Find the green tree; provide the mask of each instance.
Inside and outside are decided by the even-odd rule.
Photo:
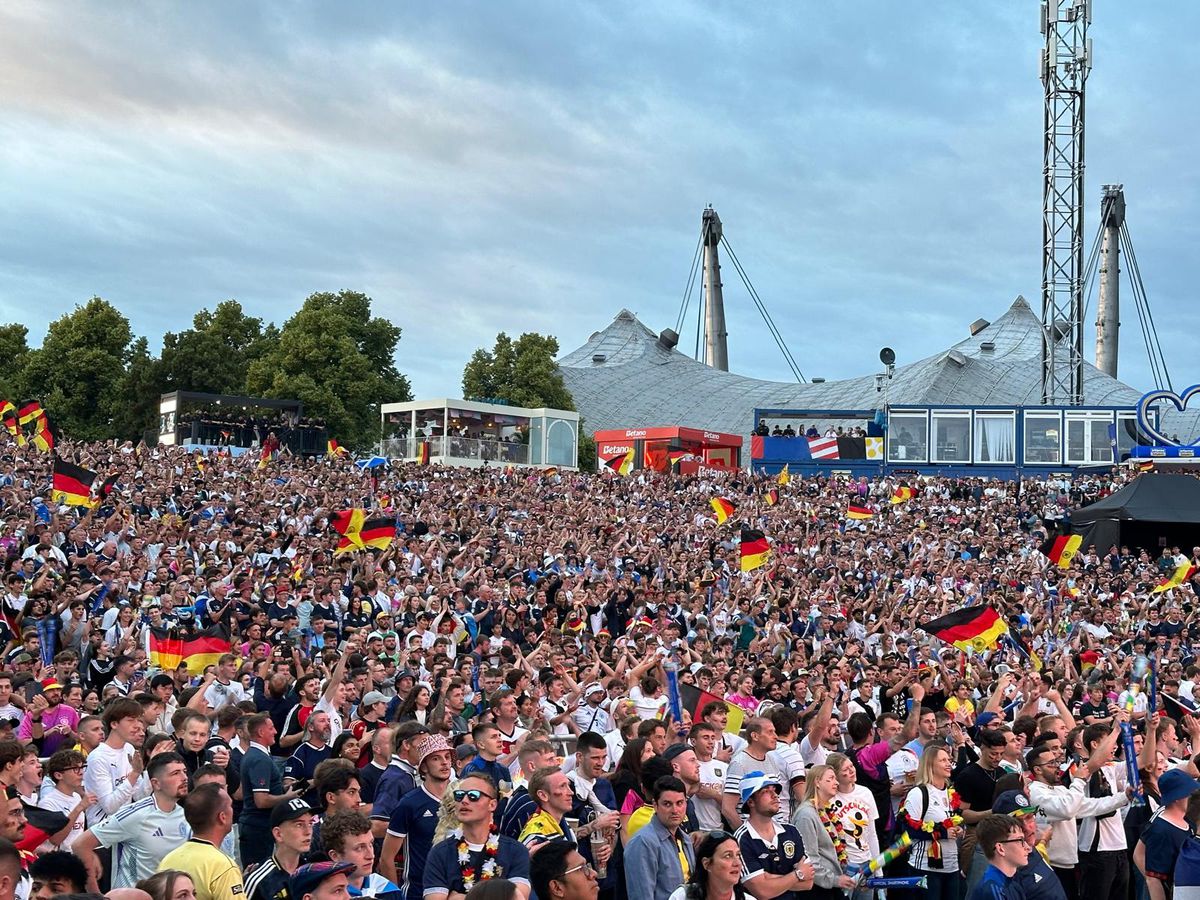
[[[157,433],[160,397],[164,390],[162,362],[150,355],[146,337],[137,337],[131,346],[128,365],[124,377],[121,393],[126,402],[115,411],[112,426],[112,436],[122,439],[140,440],[150,431]]]
[[[492,351],[477,349],[464,369],[462,383],[465,398],[500,398],[513,405],[531,408],[546,407],[574,411],[574,403],[555,362],[559,349],[557,340],[552,336],[529,333],[523,334],[515,342],[502,331],[497,337]]]
[[[278,339],[279,331],[273,324],[264,327],[262,319],[245,315],[240,303],[233,299],[219,303],[213,311],[205,309],[193,316],[193,328],[177,333],[164,334],[162,356],[162,380],[165,389],[239,395],[246,391],[250,364],[261,358]]]
[[[25,325],[17,323],[0,324],[0,399],[10,399],[15,403],[22,399],[17,396],[23,389],[23,373],[28,361],[30,350],[27,342],[28,330]]]
[[[81,440],[99,440],[112,436],[115,416],[129,401],[124,395],[126,367],[130,357],[132,334],[128,319],[107,301],[94,296],[89,302],[51,323],[41,347],[29,353],[22,380],[25,395],[40,398],[62,435]]]
[[[395,355],[402,330],[384,318],[371,316],[371,299],[362,293],[344,290],[337,293],[316,293],[307,298],[299,311],[282,326],[267,352],[249,364],[247,391],[254,395],[275,398],[298,399],[304,403],[306,414],[325,418],[330,435],[347,446],[364,448],[376,442],[379,429],[379,403],[411,400],[410,382],[396,368]]]

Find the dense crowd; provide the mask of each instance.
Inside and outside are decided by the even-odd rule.
[[[348,895],[403,900],[725,900],[878,895],[883,889],[862,874],[890,845],[901,848],[885,870],[892,896],[1110,898],[1168,896],[1176,858],[1188,851],[1200,726],[1191,713],[1200,632],[1193,584],[1153,591],[1182,562],[1200,563],[1200,548],[1084,547],[1063,570],[1039,552],[1049,526],[1136,476],[1122,474],[1016,482],[939,478],[769,478],[746,473],[591,475],[528,469],[395,466],[362,471],[346,459],[195,458],[184,449],[61,443],[58,454],[116,483],[92,508],[64,506],[51,497],[51,458],[29,447],[0,452],[0,548],[6,560],[0,611],[0,780],[8,799],[0,825],[0,900],[102,892],[132,900],[337,900]],[[925,633],[920,624],[968,605],[994,608],[1011,629],[995,646],[960,650]],[[355,507],[396,522],[391,546],[335,555],[334,513]],[[160,666],[155,636],[226,635],[230,646],[203,665]],[[772,547],[766,566],[740,571],[740,527],[762,530]],[[726,498],[735,513],[718,525],[711,500]],[[848,503],[873,515],[850,521]],[[685,699],[674,716],[672,681]]]

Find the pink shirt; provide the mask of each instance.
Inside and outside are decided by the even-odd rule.
[[[45,730],[40,755],[49,756],[60,749],[73,747],[77,742],[76,733],[80,718],[79,713],[64,702],[43,711],[41,721]],[[17,732],[18,739],[24,741],[34,741],[32,730],[33,722],[28,712],[23,717]],[[51,733],[57,725],[66,725],[69,729],[68,733]]]

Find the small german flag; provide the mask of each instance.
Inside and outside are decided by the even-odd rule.
[[[417,448],[417,453],[416,462],[420,465],[425,465],[429,464],[430,456],[430,449],[428,441],[421,441]]]
[[[555,477],[558,473],[558,468],[553,466],[545,468],[542,473],[544,477],[550,478]]]
[[[3,400],[0,404],[0,419],[6,429],[10,434],[19,444],[23,444],[23,437],[21,434],[17,417],[17,407],[9,400]]]
[[[765,501],[768,506],[773,506],[778,502],[779,496],[779,491],[775,488],[770,488],[765,495]]]
[[[105,500],[109,498],[113,491],[120,474],[111,474],[101,484],[99,489],[97,495],[100,500]]]
[[[200,473],[204,473],[208,467],[208,462],[203,453],[197,451],[194,457],[195,464],[197,469]]]
[[[35,421],[44,412],[39,401],[25,401],[21,406],[18,412],[18,420],[20,425],[25,425]]]
[[[49,421],[44,411],[36,421],[36,428],[31,441],[36,447],[44,452],[52,452],[56,444],[56,437],[55,432]]]
[[[302,556],[297,555],[292,561],[292,565],[291,580],[298,584],[302,581],[305,576],[305,562]]]
[[[627,452],[612,457],[604,460],[604,466],[619,475],[624,476],[628,476],[632,470],[634,452],[631,447]]]
[[[914,489],[907,486],[899,486],[893,493],[890,499],[891,504],[900,504],[912,499],[915,495]]]
[[[387,549],[390,545],[395,535],[395,520],[391,518],[379,517],[365,520],[357,537],[364,548]]]
[[[336,512],[331,519],[331,526],[341,536],[334,555],[363,548],[363,543],[360,536],[365,520],[365,512],[360,507]]]
[[[684,450],[672,450],[667,453],[669,464],[672,466],[676,465],[683,460],[687,458],[691,458],[692,454],[688,451]]]
[[[1020,653],[1026,658],[1036,672],[1040,672],[1044,669],[1044,664],[1041,658],[1031,647],[1021,634],[1017,633],[1009,633],[1009,639]]]
[[[1195,575],[1197,570],[1195,566],[1189,563],[1183,563],[1177,567],[1170,577],[1162,582],[1152,589],[1151,594],[1157,594],[1178,587],[1189,581]]]
[[[723,497],[717,497],[710,500],[710,504],[713,509],[717,519],[718,524],[722,524],[728,520],[736,510],[736,505],[731,501]]]
[[[340,445],[338,441],[333,439],[327,440],[327,457],[343,456],[348,454],[348,450]]]
[[[763,532],[753,529],[742,529],[740,541],[740,571],[749,572],[766,564],[771,554],[770,546]]]
[[[1057,535],[1048,539],[1040,545],[1040,552],[1061,569],[1065,570],[1069,569],[1072,561],[1080,548],[1082,541],[1082,535]]]
[[[1147,472],[1153,470],[1155,465],[1152,460],[1148,460],[1137,463],[1137,470],[1140,472]]]
[[[874,512],[869,508],[853,504],[849,504],[847,511],[847,518],[855,520],[865,520],[873,517]]]
[[[964,651],[983,652],[996,646],[1001,636],[1008,632],[1008,625],[991,606],[978,605],[966,607],[920,625],[925,632],[955,646]]]
[[[787,463],[785,464],[777,476],[777,482],[780,486],[790,484],[790,476]]]
[[[52,499],[63,502],[69,505],[91,507],[97,505],[91,495],[91,488],[98,474],[56,457],[53,464]]]

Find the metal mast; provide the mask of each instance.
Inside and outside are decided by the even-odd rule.
[[[1101,209],[1101,236],[1098,302],[1096,326],[1096,367],[1113,378],[1117,378],[1118,364],[1118,343],[1120,320],[1120,254],[1121,232],[1125,215],[1125,203],[1122,185],[1104,185]]]
[[[1091,18],[1091,0],[1044,0],[1041,5],[1041,30],[1046,42],[1041,57],[1041,79],[1045,88],[1044,135],[1042,287],[1042,403],[1049,405],[1081,405],[1083,401],[1083,206],[1085,82],[1091,67],[1091,43],[1086,34]]]
[[[718,215],[711,206],[703,210],[702,221],[703,263],[703,284],[705,309],[704,328],[705,351],[704,362],[715,369],[728,371],[727,337],[718,251],[718,246],[722,238],[722,226]]]

